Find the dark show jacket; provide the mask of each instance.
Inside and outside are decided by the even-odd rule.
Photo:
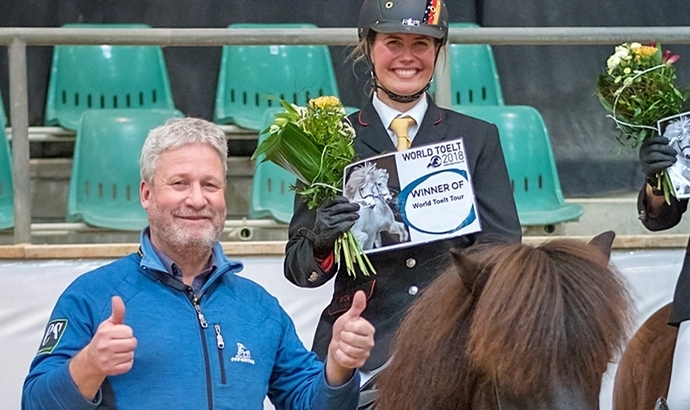
[[[687,209],[688,199],[684,199],[678,200],[671,194],[670,204],[664,203],[656,215],[650,213],[647,207],[647,202],[646,183],[639,192],[637,203],[639,218],[645,227],[651,231],[659,231],[669,229],[677,225],[681,220],[682,216]],[[674,292],[671,317],[668,323],[677,327],[682,321],[690,320],[690,257],[687,256],[690,251],[690,241],[686,248],[685,256],[679,277],[678,278]]]
[[[284,265],[286,278],[299,287],[319,287],[335,276],[334,295],[330,305],[322,312],[312,348],[322,360],[326,357],[332,325],[338,316],[349,309],[353,295],[358,290],[365,290],[368,300],[363,316],[376,327],[375,345],[370,357],[362,369],[368,371],[378,368],[387,361],[390,342],[408,307],[428,284],[445,270],[449,261],[451,248],[465,248],[478,241],[521,241],[521,230],[496,126],[492,124],[448,110],[439,108],[427,95],[429,105],[411,148],[446,140],[463,139],[482,231],[478,233],[370,255],[370,260],[377,271],[377,275],[367,276],[359,275],[354,279],[348,275],[344,266],[337,272],[337,267],[325,272],[314,259],[312,243],[297,231],[304,227],[312,230],[317,210],[311,210],[296,196],[294,214],[290,224]],[[396,151],[395,147],[370,100],[362,110],[348,116],[356,132],[354,148],[359,159],[365,159],[383,153]]]

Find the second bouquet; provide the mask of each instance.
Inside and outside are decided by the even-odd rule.
[[[657,123],[661,120],[679,114],[688,96],[675,85],[676,71],[673,65],[680,57],[667,50],[663,51],[656,41],[646,45],[635,42],[621,44],[615,47],[615,52],[608,58],[605,71],[598,76],[596,93],[600,102],[615,122],[620,133],[617,139],[621,146],[638,147],[647,139],[656,134],[660,134]],[[675,195],[672,183],[667,172],[663,171],[656,175],[656,181],[652,181],[656,189],[663,192],[666,202],[670,203],[670,196]]]
[[[339,99],[333,96],[323,96],[310,100],[306,107],[293,105],[283,100],[279,102],[286,111],[275,114],[275,122],[261,132],[270,134],[257,148],[252,157],[253,161],[264,155],[263,161],[270,161],[294,174],[302,184],[300,187],[292,187],[310,209],[314,209],[342,192],[344,168],[355,160],[353,145],[355,131],[347,121],[345,110]],[[359,270],[363,275],[376,274],[375,270],[351,232],[346,232],[336,241],[335,252],[335,264],[345,263],[349,276],[356,276],[355,264],[359,266]]]

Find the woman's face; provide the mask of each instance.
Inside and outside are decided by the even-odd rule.
[[[425,87],[432,77],[437,53],[437,43],[432,37],[415,34],[409,34],[395,33],[391,34],[377,33],[371,46],[370,57],[379,84],[395,94],[404,95],[412,95]],[[393,106],[386,93],[381,90],[377,90],[378,96],[383,102]]]

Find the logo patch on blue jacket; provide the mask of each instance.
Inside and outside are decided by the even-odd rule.
[[[242,343],[236,342],[238,348],[235,356],[231,358],[231,362],[241,362],[250,364],[254,365],[255,361],[252,358],[250,350],[246,349],[246,347]]]
[[[44,354],[51,353],[58,344],[67,326],[68,320],[66,319],[57,319],[48,323],[46,330],[37,354]]]

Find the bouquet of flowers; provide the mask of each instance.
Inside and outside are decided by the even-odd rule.
[[[637,147],[647,138],[658,132],[657,125],[658,120],[680,113],[687,96],[675,86],[676,74],[674,64],[680,56],[672,54],[669,50],[664,51],[654,42],[647,45],[631,42],[616,46],[614,54],[608,58],[606,71],[598,76],[596,93],[602,105],[609,113],[608,117],[612,118],[620,131],[617,141],[623,146]],[[657,177],[657,188],[662,189],[668,201],[668,196],[673,190],[667,172],[662,172]]]
[[[299,187],[291,187],[306,203],[309,209],[316,208],[342,191],[344,168],[354,160],[355,155],[353,145],[355,131],[346,119],[345,109],[338,98],[333,96],[323,96],[310,100],[306,107],[296,106],[283,100],[279,101],[285,112],[276,113],[274,123],[261,132],[270,134],[257,148],[253,155],[252,160],[264,155],[263,161],[270,161],[293,173],[303,185]],[[361,272],[366,276],[376,272],[355,237],[349,232],[345,232],[335,243],[335,263],[340,264],[341,253],[349,275],[354,277],[356,273],[354,265],[358,265]]]

